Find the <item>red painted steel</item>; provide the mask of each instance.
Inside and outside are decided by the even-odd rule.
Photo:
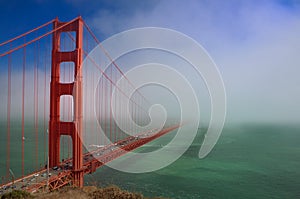
[[[50,88],[50,110],[49,133],[49,166],[52,167],[60,165],[60,139],[61,135],[68,135],[72,137],[73,155],[73,169],[74,185],[81,187],[83,186],[83,173],[82,166],[83,168],[82,139],[82,100],[83,102],[82,93],[82,74],[81,70],[82,56],[83,24],[82,17],[79,17],[71,23],[67,23],[59,22],[57,18],[53,23],[53,29],[58,31],[53,32],[52,55],[51,81]],[[74,118],[72,122],[64,122],[60,121],[60,97],[63,95],[69,95],[73,96],[74,106],[73,104],[74,114]],[[62,52],[60,46],[60,37],[62,32],[70,32],[72,31],[76,32],[76,46],[74,51],[66,52]],[[60,83],[60,64],[64,62],[74,62],[74,82],[70,83]],[[64,26],[63,28],[59,29],[60,26]]]
[[[172,125],[174,126],[167,127],[158,132],[147,137],[143,137],[151,131],[149,131],[138,134],[135,136],[130,136],[124,139],[118,141],[118,142],[107,145],[103,148],[97,149],[93,151],[86,153],[82,156],[84,160],[82,170],[84,174],[90,174],[96,171],[96,169],[121,156],[129,152],[166,134],[180,127],[182,125]],[[52,175],[49,179],[49,181],[45,180],[29,185],[24,189],[32,193],[44,188],[48,187],[50,191],[55,190],[63,186],[68,185],[74,185],[74,177],[75,179],[74,173],[70,170],[62,170],[55,175]],[[26,176],[25,178],[30,178],[34,176],[34,174],[41,173],[46,173],[46,168],[41,170],[37,171]],[[98,152],[107,150],[111,151],[98,157],[97,156]],[[70,163],[73,159],[68,159],[63,162],[63,164]],[[22,181],[22,178],[14,180],[16,184]],[[3,186],[11,186],[12,182],[8,183]],[[114,150],[109,150],[117,146],[119,146]],[[140,138],[135,138],[140,135]]]
[[[7,152],[6,173],[7,177],[9,176],[10,162],[10,136],[11,120],[10,122],[11,116],[11,69],[12,61],[11,54],[9,54],[8,59],[8,80],[7,85],[8,83],[7,96]]]
[[[95,34],[92,31],[89,26],[85,23],[84,24],[84,25],[93,38],[103,51],[110,61],[120,73],[129,83],[134,89],[136,87],[133,84],[126,76],[120,68],[112,58],[108,52],[97,38]],[[148,104],[152,104],[145,98],[145,96],[141,94],[143,93],[139,93],[141,92],[137,90],[137,91],[145,100]]]
[[[22,132],[21,138],[22,142],[22,150],[21,154],[22,158],[22,167],[21,169],[22,177],[24,177],[24,145],[25,135],[24,126],[24,122],[25,116],[24,118],[25,106],[25,77],[26,59],[26,48],[24,48],[23,55],[22,73],[22,109],[21,114],[22,114],[21,118],[22,118],[21,124]]]
[[[2,46],[12,42],[20,38],[24,37],[29,34],[38,30],[52,23],[53,23],[54,20],[52,20],[44,24],[29,31],[27,31],[27,32],[20,35],[12,39],[6,41],[0,44],[0,46]]]
[[[112,100],[111,98],[113,86],[119,90],[124,95],[129,98],[132,105],[132,118],[139,123],[146,123],[142,117],[141,110],[147,113],[143,105],[143,102],[149,103],[141,93],[137,90],[138,96],[137,100],[131,99],[116,83],[118,76],[113,74],[113,65],[119,71],[120,75],[125,77],[129,84],[125,84],[125,90],[128,89],[128,85],[133,86],[118,66],[111,58],[106,50],[101,46],[106,56],[112,61],[112,65],[110,69],[110,74],[106,74],[96,62],[91,58],[87,54],[83,49],[83,26],[85,26],[97,43],[101,45],[95,36],[81,18],[81,16],[68,22],[60,22],[57,18],[51,21],[54,29],[27,42],[8,51],[0,55],[0,58],[8,54],[8,83],[7,116],[7,177],[10,164],[10,124],[11,88],[11,53],[21,48],[24,48],[23,56],[22,99],[22,177],[5,185],[11,185],[14,183],[25,183],[30,178],[34,178],[35,174],[45,174],[46,169],[39,170],[39,169],[28,175],[24,176],[24,104],[25,82],[26,46],[41,39],[46,36],[52,34],[52,53],[50,95],[49,147],[49,167],[59,166],[60,170],[52,169],[53,173],[49,180],[42,179],[33,184],[29,183],[27,185],[26,190],[33,192],[48,186],[50,190],[54,190],[66,185],[83,186],[83,175],[94,172],[98,168],[115,159],[179,127],[181,125],[174,125],[163,129],[157,133],[153,134],[153,130],[139,133],[134,136],[129,136],[125,138],[123,133],[117,128],[116,124],[113,120],[111,106]],[[83,124],[82,119],[83,99],[82,70],[81,65],[84,54],[91,62],[103,75],[105,79],[101,79],[101,85],[97,101],[99,112],[104,112],[104,115],[99,114],[99,119],[104,120],[104,130],[108,133],[109,127],[109,137],[114,143],[105,146],[88,153],[83,154],[82,137],[82,130]],[[38,115],[39,111],[38,106],[38,82],[39,47],[38,43],[34,67],[34,124],[36,136],[36,164],[38,155]],[[70,136],[72,139],[72,157],[60,162],[60,140],[62,135]],[[60,97],[63,95],[68,95],[73,97],[73,107],[69,108],[68,115],[69,121],[60,121]],[[65,62],[74,62],[74,82],[65,83],[61,81],[61,64]],[[62,51],[61,46],[61,33],[66,32],[75,44],[75,49],[72,51]],[[133,131],[137,131],[137,129],[133,129],[133,125],[128,124],[128,118],[125,117],[125,109],[122,105],[117,112],[121,117],[121,122]],[[44,69],[44,119],[45,117],[46,91],[46,63]],[[43,25],[4,43],[2,45],[20,38],[45,26]],[[95,127],[94,120],[91,124],[91,130],[93,131]],[[66,168],[66,163],[72,163],[72,166]],[[74,39],[70,33],[75,32],[76,36]],[[45,119],[44,121],[44,136],[46,131]],[[92,76],[92,86],[94,83],[94,76]],[[71,76],[71,70],[69,67],[69,76]],[[74,117],[70,117],[73,111]]]

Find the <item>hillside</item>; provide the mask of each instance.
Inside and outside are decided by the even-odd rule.
[[[54,192],[41,192],[33,194],[30,194],[26,192],[22,191],[18,191],[16,190],[1,196],[1,199],[12,198],[24,198],[47,199],[54,199],[58,198],[65,199],[147,199],[142,194],[138,193],[134,193],[123,190],[116,186],[113,185],[105,188],[100,188],[93,186],[87,186],[82,188],[66,187]],[[157,199],[161,199],[163,198],[157,197],[155,198]]]

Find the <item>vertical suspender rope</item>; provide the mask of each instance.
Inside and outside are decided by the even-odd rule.
[[[43,87],[44,85],[43,98],[43,110],[44,108],[43,112],[44,116],[43,114],[43,136],[44,136],[43,141],[44,149],[43,147],[44,155],[43,161],[45,164],[47,160],[46,153],[46,135],[47,137],[46,130],[47,132],[46,127],[46,86],[47,80],[46,82],[47,74],[47,67],[46,63],[47,51],[46,49],[44,60],[45,61],[44,66],[44,83]]]
[[[23,52],[23,58],[22,75],[22,112],[22,128],[21,126],[22,132],[22,138],[21,136],[22,144],[22,155],[21,153],[22,159],[22,167],[21,172],[23,178],[24,176],[24,143],[25,139],[24,124],[25,126],[24,122],[25,118],[24,117],[25,105],[24,100],[25,102],[25,77],[26,61],[26,47],[24,47]]]
[[[91,118],[90,125],[91,125],[90,132],[91,130],[90,134],[94,136],[95,136],[96,132],[94,129],[94,116],[93,118],[94,114],[93,115],[94,111],[95,110],[92,110],[95,103],[94,98],[93,92],[94,84],[94,73],[92,73],[91,76],[92,76],[91,79],[91,88],[92,88],[90,93],[91,97],[90,95],[91,101],[92,103],[88,106],[90,106],[90,120]],[[95,139],[94,137],[93,141]]]
[[[101,97],[102,95],[101,90],[102,82],[102,78],[101,78],[98,85],[99,85],[98,88],[98,100],[99,98],[98,105],[99,110],[98,112],[99,118],[97,118],[99,122],[99,123],[100,126],[101,127],[102,122],[101,124],[102,117],[101,112],[102,108],[101,110],[102,106],[102,101]],[[98,142],[100,146],[102,144],[101,141],[102,140],[101,137],[102,139],[101,134],[101,128],[100,128],[99,133],[99,138]]]
[[[62,103],[62,107],[61,105],[60,110],[62,110],[62,114],[61,116],[63,119],[62,120],[66,121],[67,116],[66,111],[67,111],[66,108],[66,99],[67,101],[66,97],[63,97],[63,99],[61,95]],[[62,66],[60,65],[60,72],[61,70],[63,74],[59,77],[62,77],[61,83],[65,83],[66,81],[66,64],[63,64],[63,69],[61,68]],[[65,151],[66,143],[65,136],[62,136],[60,139],[61,141],[62,139],[62,159],[65,159]],[[65,51],[66,49],[66,37],[64,34],[63,43],[63,47]],[[62,138],[63,137],[63,140]]]
[[[82,82],[86,83],[82,86],[84,86],[84,99],[83,97],[84,103],[83,101],[84,105],[84,117],[85,115],[84,124],[84,128],[83,137],[87,137],[88,126],[87,122],[88,108],[88,102],[87,104],[88,98],[88,70],[87,71],[88,66],[87,65],[83,66],[86,68],[84,68],[85,74],[84,81]]]
[[[109,108],[110,112],[109,115],[110,113],[109,119],[110,117],[110,125],[109,123],[110,129],[110,141],[113,142],[112,139],[112,109],[111,105],[112,99],[112,83],[110,83],[110,87],[109,100]],[[112,76],[112,67],[110,67],[110,76],[111,76],[110,78],[113,83]]]
[[[68,101],[68,121],[73,121],[72,116],[72,98],[69,98]],[[68,144],[67,142],[68,147],[68,151],[67,158],[69,159],[71,156],[70,151],[71,153],[71,140],[69,136],[68,138]],[[69,63],[68,72],[68,80],[70,83],[72,78],[71,75],[72,77],[71,73],[71,69],[72,65],[73,64]],[[68,126],[68,131],[70,132],[71,130]]]
[[[107,137],[108,139],[107,132],[107,91],[106,93],[107,89],[106,89],[107,87],[107,80],[103,82],[106,84],[102,86],[104,86],[104,90],[103,88],[104,92],[104,133],[106,137],[104,145],[105,144],[107,144]]]
[[[39,53],[39,42],[35,47],[36,53],[35,51],[34,68],[34,119],[35,137],[35,166],[37,170],[38,168],[38,71]]]
[[[73,122],[72,113],[72,108],[73,110],[72,103],[73,99],[71,96],[68,100],[68,121]],[[68,150],[67,158],[69,159],[71,156],[71,139],[68,135],[67,145],[69,146],[67,146]],[[72,68],[71,69],[72,65],[71,63],[68,63],[68,82],[72,82],[72,76],[71,72]],[[69,42],[70,50],[72,46],[72,42]],[[69,54],[69,60],[71,60],[71,54]],[[68,131],[71,132],[70,126],[69,128],[68,126]],[[73,70],[75,69],[75,65],[74,64],[74,68]],[[75,80],[74,78],[74,80],[73,83]]]
[[[117,118],[113,119],[114,129],[114,142],[118,141],[117,140],[117,136],[116,125],[116,121],[115,123],[116,119]],[[116,100],[115,98],[114,100],[114,104],[115,116],[118,114],[116,104]],[[116,72],[114,76],[115,80],[115,83],[117,83]],[[116,95],[116,93],[114,94]],[[116,98],[116,96],[114,97]]]
[[[8,82],[7,99],[7,158],[6,163],[7,169],[6,167],[6,172],[7,180],[9,176],[10,162],[10,123],[11,105],[11,54],[9,54],[8,57]]]
[[[63,103],[61,108],[63,108],[60,110],[63,110],[62,117],[65,122],[67,120],[67,116],[66,111],[67,113],[66,107],[67,109],[66,104],[66,100],[67,100],[65,96],[64,98],[61,99],[63,99]],[[63,136],[62,143],[62,159],[65,159],[65,155],[66,141],[65,136]],[[66,66],[64,63],[63,68],[63,81],[65,84],[66,80]]]

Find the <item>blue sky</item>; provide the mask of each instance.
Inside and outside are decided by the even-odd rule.
[[[242,1],[234,0],[228,1],[214,0],[186,1],[172,0],[168,1],[132,0],[125,1],[109,0],[92,1],[76,0],[55,1],[47,0],[23,1],[12,0],[0,2],[0,17],[1,23],[0,42],[4,41],[46,22],[58,16],[62,21],[69,21],[80,14],[93,30],[101,41],[118,32],[137,27],[152,26],[166,27],[177,30],[193,38],[205,47],[218,66],[225,82],[228,100],[228,121],[275,122],[288,122],[297,123],[300,119],[300,80],[299,76],[300,72],[300,2],[296,0],[264,0]]]
[[[33,0],[23,1],[13,0],[9,1],[3,0],[5,1],[0,1],[0,14],[2,29],[0,36],[0,41],[4,41],[9,38],[16,35],[20,34],[30,29],[38,26],[58,16],[62,21],[67,21],[72,19],[81,14],[85,20],[91,17],[100,10],[108,10],[114,13],[122,15],[129,15],[136,10],[147,10],[155,5],[155,1],[148,1],[150,0],[142,1],[135,0],[127,1],[106,0],[94,1],[68,0],[62,1],[40,0]]]
[[[116,20],[120,19],[120,23],[124,22],[124,19],[130,19],[142,15],[144,17],[153,13],[153,11],[163,6],[166,14],[172,14],[171,16],[160,13],[162,17],[163,21],[155,21],[154,16],[152,23],[142,20],[137,24],[124,24],[124,27],[129,28],[133,26],[140,26],[150,24],[161,24],[165,26],[170,26],[172,23],[173,14],[180,16],[184,12],[189,11],[193,5],[197,4],[203,8],[218,12],[213,13],[220,20],[226,23],[222,24],[228,26],[237,25],[233,22],[239,18],[233,18],[238,15],[239,9],[244,5],[251,7],[259,7],[266,4],[273,5],[275,9],[281,8],[287,12],[294,13],[299,13],[300,1],[294,0],[246,1],[238,1],[234,0],[223,2],[225,1],[187,1],[183,3],[173,0],[169,1],[147,0],[140,1],[138,0],[125,0],[121,1],[115,0],[101,0],[97,1],[71,0],[60,1],[42,0],[34,0],[24,1],[13,0],[9,1],[0,1],[0,13],[2,29],[0,36],[0,40],[3,41],[11,36],[20,34],[29,29],[37,26],[58,16],[62,20],[68,21],[81,14],[86,21],[92,20],[91,21],[100,16],[108,16],[112,15],[115,20],[111,22],[112,27],[118,24]],[[239,32],[235,37],[242,39],[245,37],[243,32]],[[195,16],[196,18],[195,13],[191,13],[184,14],[191,17]],[[99,31],[99,34],[109,32],[106,30]],[[184,23],[188,23],[190,21],[181,21]],[[181,20],[176,22],[180,25]],[[196,8],[192,11],[197,11],[197,6]],[[111,36],[105,34],[102,36]],[[117,31],[120,27],[116,27]],[[230,12],[231,16],[227,14]]]

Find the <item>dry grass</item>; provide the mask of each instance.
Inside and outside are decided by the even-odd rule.
[[[138,193],[134,193],[123,190],[116,186],[112,185],[104,188],[98,188],[94,186],[87,186],[82,188],[82,189],[71,187],[67,187],[60,189],[60,190],[48,193],[37,193],[33,195],[34,198],[41,199],[54,199],[58,198],[65,199],[147,199],[142,194]],[[154,199],[163,199],[158,197]]]

